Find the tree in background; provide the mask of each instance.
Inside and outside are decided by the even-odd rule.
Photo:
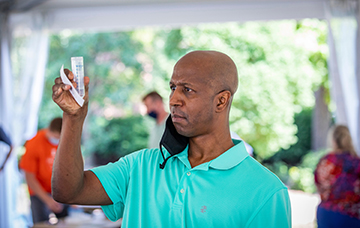
[[[85,151],[91,152],[96,151],[96,129],[107,124],[100,124],[115,118],[125,118],[139,113],[142,95],[155,88],[167,100],[169,93],[169,81],[174,64],[184,54],[193,50],[211,49],[223,52],[232,57],[238,67],[240,83],[238,91],[234,98],[230,117],[231,129],[253,146],[260,160],[269,157],[282,148],[287,149],[296,142],[297,127],[294,123],[294,117],[304,109],[312,108],[315,103],[313,92],[326,81],[327,70],[321,58],[314,58],[316,52],[326,58],[327,52],[325,39],[326,35],[326,23],[316,20],[235,23],[213,24],[202,24],[195,26],[185,26],[175,29],[154,27],[137,29],[133,31],[110,33],[83,33],[64,31],[51,37],[50,53],[43,101],[40,113],[40,126],[46,124],[51,117],[50,113],[60,113],[51,100],[51,87],[62,63],[69,68],[71,56],[84,56],[86,75],[91,76],[89,114],[86,121],[84,140],[94,141],[89,148],[85,142]]]
[[[255,148],[260,160],[270,156],[282,148],[287,149],[297,141],[296,134],[297,128],[294,122],[295,115],[305,109],[313,108],[315,102],[313,91],[327,80],[327,74],[326,57],[327,53],[326,36],[326,24],[318,20],[304,20],[299,22],[295,21],[281,21],[261,23],[257,22],[216,24],[207,24],[195,26],[185,26],[176,30],[150,29],[139,30],[134,33],[139,40],[144,43],[144,47],[150,50],[149,63],[153,65],[152,79],[150,83],[166,82],[160,83],[161,87],[166,88],[174,64],[183,54],[196,49],[211,49],[225,52],[233,58],[238,67],[240,83],[238,92],[235,96],[230,116],[231,128]],[[151,41],[147,38],[151,36]]]

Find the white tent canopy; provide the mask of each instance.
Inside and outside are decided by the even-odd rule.
[[[295,19],[310,18],[325,18],[324,2],[321,0],[312,0],[308,1],[298,0],[281,0],[275,1],[271,0],[253,1],[249,0],[215,1],[197,0],[199,1],[179,0],[168,1],[146,0],[134,0],[136,1],[124,0],[119,1],[113,0],[98,1],[94,0],[87,1],[83,0],[72,1],[70,0],[50,0],[32,9],[29,13],[31,14],[35,13],[44,15],[48,23],[48,29],[52,30],[73,29],[108,30],[132,28],[140,26],[153,25],[181,25],[187,23],[198,23],[217,22],[261,20]],[[13,14],[12,21],[14,25],[18,24],[23,19],[27,20],[24,13]]]
[[[28,0],[20,6],[14,5],[7,24],[13,35],[28,33],[29,43],[28,52],[19,71],[21,81],[23,85],[15,85],[14,91],[21,88],[22,94],[17,94],[13,97],[17,102],[10,102],[15,106],[8,109],[8,113],[0,113],[0,125],[6,118],[1,116],[16,116],[22,121],[17,121],[10,127],[15,143],[20,144],[26,139],[34,135],[36,131],[37,120],[37,112],[42,93],[39,89],[43,81],[43,74],[46,63],[48,43],[47,39],[49,32],[67,29],[74,29],[88,31],[108,31],[132,29],[141,26],[159,25],[176,26],[187,24],[236,21],[241,22],[253,20],[277,20],[284,19],[325,18],[327,4],[322,0],[311,0],[307,1],[299,0],[261,0],[257,1],[245,0],[220,1],[216,0],[199,0],[195,1],[185,0],[162,1],[156,0],[106,0],[102,1],[92,0],[79,0],[75,1],[69,0]],[[34,59],[34,54],[39,57]],[[38,73],[33,73],[36,68]],[[37,84],[33,83],[37,78]]]
[[[1,65],[0,78],[0,124],[11,136],[15,145],[21,145],[25,140],[36,133],[37,125],[37,115],[41,99],[48,48],[48,38],[49,32],[67,29],[77,29],[87,31],[108,31],[133,29],[140,26],[162,25],[177,26],[188,24],[237,21],[294,19],[313,18],[327,19],[329,23],[329,36],[330,58],[329,62],[330,76],[332,83],[332,98],[336,104],[336,122],[349,125],[356,146],[359,152],[359,136],[360,129],[359,112],[360,79],[357,64],[360,58],[357,57],[360,50],[358,30],[359,8],[358,0],[231,0],[227,1],[209,0],[101,0],[0,0],[0,41]],[[16,159],[13,155],[9,161],[13,164],[8,166],[4,173],[0,173],[0,227],[14,227],[15,215],[11,214],[15,190],[9,187],[16,174]],[[10,44],[11,38],[19,34],[26,34],[28,45],[17,73],[11,71]],[[0,163],[3,158],[3,149],[0,144]]]

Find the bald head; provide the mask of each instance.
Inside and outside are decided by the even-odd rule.
[[[238,84],[237,70],[233,61],[226,55],[222,53],[214,51],[195,51],[184,55],[176,64],[169,84],[171,91],[169,98],[169,104],[173,123],[178,133],[187,137],[193,137],[222,132],[230,138],[229,131],[229,115],[234,92],[236,92]]]
[[[214,90],[216,92],[224,91],[225,90],[230,91],[232,96],[236,91],[238,86],[238,78],[237,69],[235,64],[231,58],[225,54],[215,51],[194,51],[187,54],[180,59],[175,66],[183,64],[190,64],[198,70],[204,72],[207,78],[204,78],[207,82]]]

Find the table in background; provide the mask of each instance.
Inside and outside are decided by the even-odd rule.
[[[88,211],[89,207],[80,207],[80,209],[74,210],[69,210],[69,216],[58,220],[54,218],[55,220],[49,218],[49,221],[41,222],[34,224],[33,228],[90,228],[94,227],[99,228],[97,227],[106,228],[121,228],[121,220],[115,221],[117,222],[112,222],[106,218],[101,209],[97,208],[90,208],[93,213],[86,213],[83,211]]]

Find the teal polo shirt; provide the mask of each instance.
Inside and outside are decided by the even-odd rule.
[[[243,142],[234,140],[234,146],[215,159],[192,168],[188,159],[188,147],[182,152],[168,160],[164,170],[160,169],[159,165],[163,160],[159,149],[145,149],[126,156],[114,163],[92,169],[100,181],[113,204],[102,206],[103,211],[110,220],[115,221],[123,217],[122,228],[148,227],[161,228],[170,228],[185,227],[189,228],[210,227],[239,227],[248,228],[252,227],[283,228],[291,228],[291,218],[290,203],[287,188],[274,174],[260,164],[247,153]],[[171,155],[167,152],[167,157]]]

